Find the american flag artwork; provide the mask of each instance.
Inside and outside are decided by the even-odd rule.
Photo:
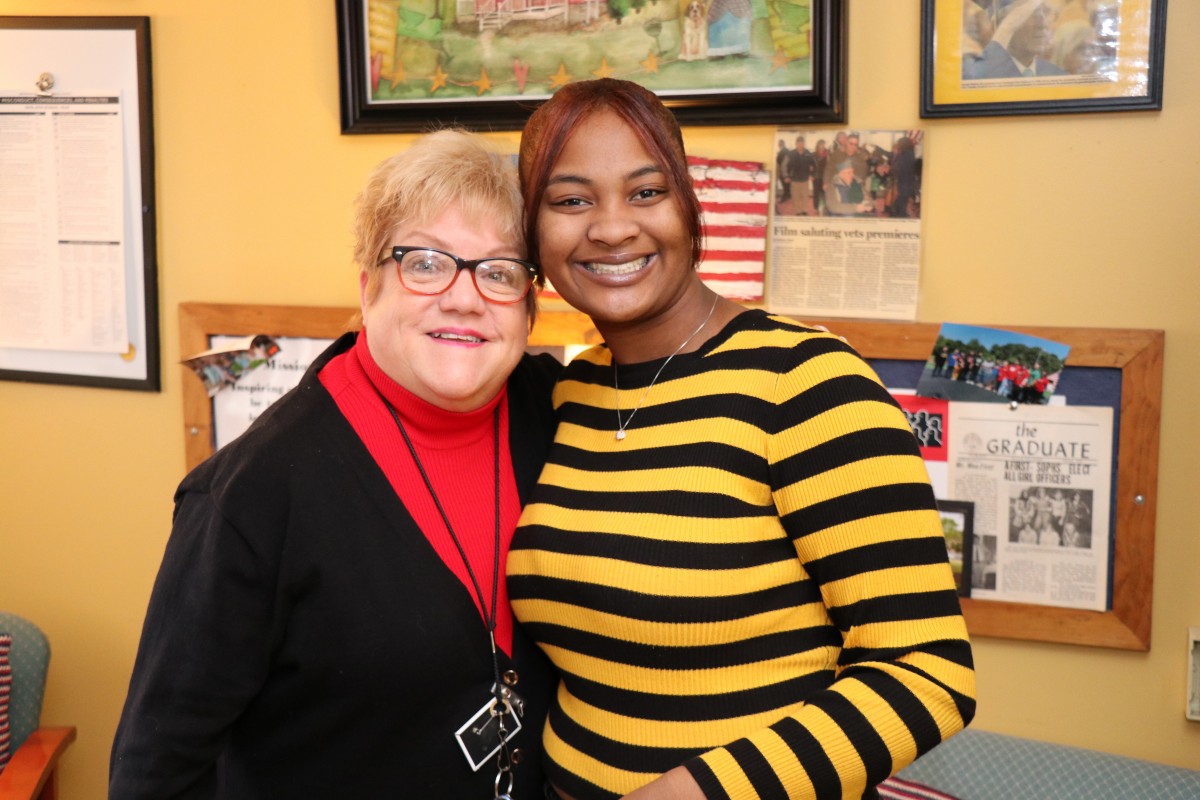
[[[701,279],[718,294],[728,298],[756,302],[763,299],[765,247],[771,188],[771,174],[761,162],[709,158],[688,156],[688,166],[701,205],[704,243],[699,271]]]

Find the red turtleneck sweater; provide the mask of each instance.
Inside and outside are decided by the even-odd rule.
[[[461,580],[479,607],[469,574],[398,428],[381,397],[395,408],[457,537],[467,555],[487,606],[491,605],[495,541],[495,516],[494,413],[498,405],[500,417],[500,554],[496,643],[511,655],[513,622],[504,579],[508,547],[521,511],[508,445],[508,409],[506,388],[485,406],[470,412],[451,412],[426,402],[392,380],[375,363],[369,351],[364,330],[353,348],[332,359],[318,376],[445,564]]]

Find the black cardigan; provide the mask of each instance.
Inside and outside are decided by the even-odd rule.
[[[416,797],[461,800],[493,797],[494,762],[472,773],[453,735],[488,698],[493,675],[487,635],[469,591],[441,561],[316,375],[331,357],[352,347],[356,335],[347,333],[316,360],[296,388],[270,407],[246,432],[188,475],[177,490],[173,528],[151,597],[126,705],[114,740],[109,798],[219,797],[223,798]],[[560,366],[550,356],[524,357],[509,381],[509,443],[521,503],[537,480],[554,429],[549,393]],[[541,727],[554,681],[550,664],[517,627],[511,657],[501,652],[501,670],[516,669],[527,708],[522,730],[512,744],[522,750],[514,798],[541,798]]]

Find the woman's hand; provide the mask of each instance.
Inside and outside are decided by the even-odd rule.
[[[626,795],[623,800],[705,800],[705,796],[699,786],[688,771],[683,766],[672,769],[653,781]]]

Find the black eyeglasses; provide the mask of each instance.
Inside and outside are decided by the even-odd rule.
[[[487,301],[500,304],[513,304],[525,298],[540,272],[539,267],[532,262],[519,259],[502,257],[467,260],[443,251],[426,247],[394,246],[389,259],[396,261],[398,278],[405,289],[416,294],[435,295],[443,293],[451,287],[462,269],[469,270],[476,290]],[[379,263],[387,263],[389,257]]]

